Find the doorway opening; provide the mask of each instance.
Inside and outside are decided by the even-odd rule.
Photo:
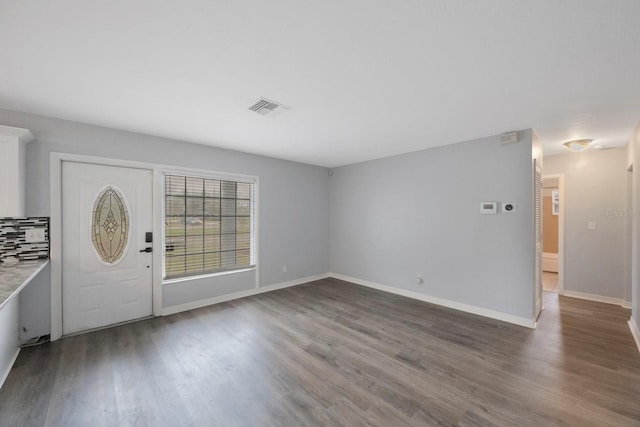
[[[564,179],[563,175],[544,175],[543,180],[543,251],[542,268],[543,272],[542,283],[543,290],[549,292],[562,293],[564,285],[562,266],[564,245],[563,238],[563,228],[564,214],[563,210],[564,188]]]

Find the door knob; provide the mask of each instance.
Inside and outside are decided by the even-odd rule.
[[[152,247],[147,247],[143,249],[138,252],[144,253],[142,252],[151,253],[152,251]]]

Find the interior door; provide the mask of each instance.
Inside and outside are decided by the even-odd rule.
[[[62,167],[62,256],[63,331],[65,335],[150,316],[152,312],[152,255],[147,233],[152,231],[152,171],[149,170],[64,161]]]
[[[534,267],[535,271],[534,275],[535,285],[535,317],[538,317],[542,310],[542,265],[543,243],[543,221],[542,206],[543,186],[542,171],[536,159],[534,161],[534,206],[535,236],[535,254]]]

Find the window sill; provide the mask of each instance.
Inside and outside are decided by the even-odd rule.
[[[169,279],[163,279],[163,285],[171,284],[189,281],[220,276],[232,274],[242,273],[256,270],[256,266],[242,269],[226,271],[189,276]]]

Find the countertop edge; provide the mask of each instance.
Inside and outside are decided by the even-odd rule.
[[[2,310],[8,303],[10,301],[19,294],[21,290],[35,278],[49,263],[49,259],[48,259],[32,273],[19,287],[15,289],[7,299],[0,304],[0,310]]]

